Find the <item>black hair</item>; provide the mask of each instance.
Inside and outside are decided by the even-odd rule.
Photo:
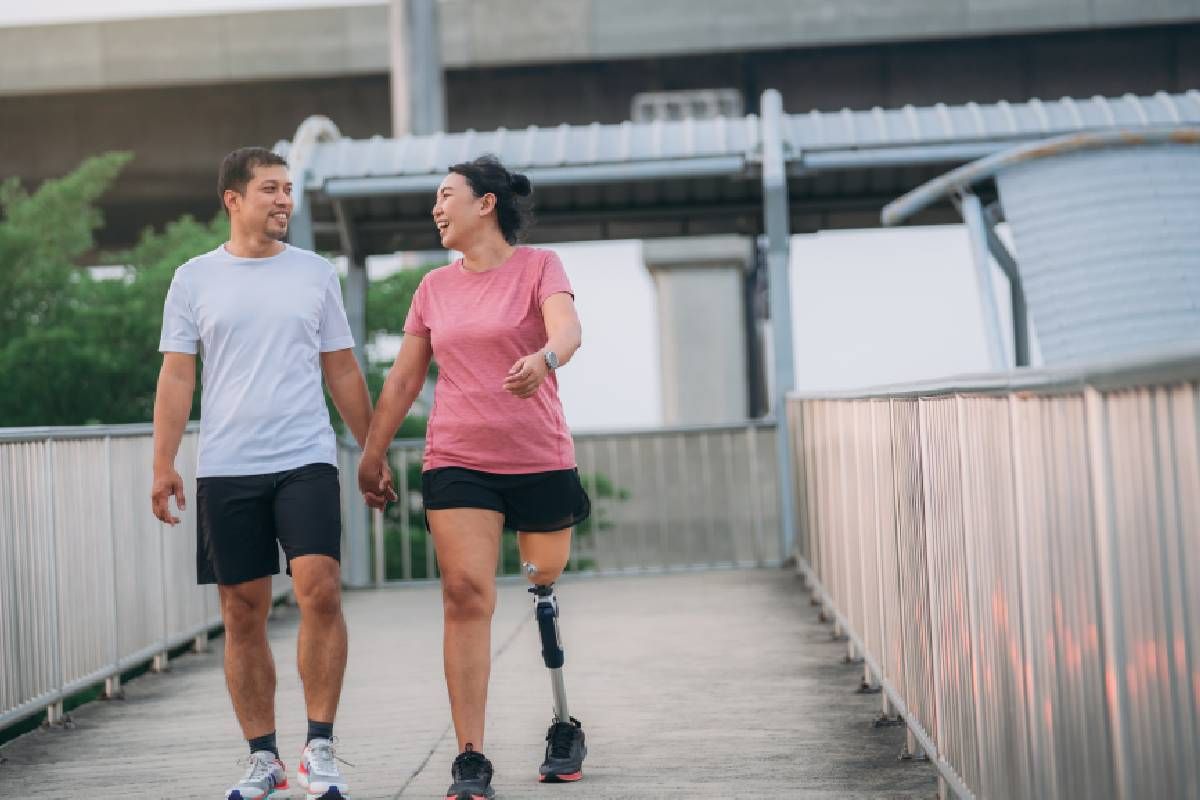
[[[485,154],[469,162],[462,162],[449,167],[449,172],[460,174],[466,179],[477,198],[489,193],[495,195],[497,220],[502,234],[509,244],[517,244],[522,238],[524,232],[532,222],[531,183],[525,175],[509,172],[495,155]]]
[[[243,195],[253,175],[254,169],[261,166],[288,166],[286,159],[271,150],[260,147],[244,147],[233,151],[224,157],[219,169],[218,192],[222,207],[229,213],[224,201],[224,195],[227,190],[233,190]]]

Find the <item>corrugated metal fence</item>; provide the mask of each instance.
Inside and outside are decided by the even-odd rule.
[[[153,457],[150,425],[0,430],[0,728],[47,709],[51,722],[62,718],[64,698],[104,680],[112,692],[119,688],[119,674],[148,661],[163,667],[169,650],[194,639],[203,648],[208,630],[220,622],[216,587],[195,584],[195,430],[185,433],[177,463],[185,482],[189,507],[178,527],[169,529],[152,516],[149,503]],[[286,592],[291,583],[283,579],[276,582],[276,596]]]
[[[798,478],[800,567],[851,640],[851,653],[865,655],[867,681],[884,684],[884,714],[900,711],[909,723],[911,747],[934,758],[954,793],[985,798],[1077,798],[1200,797],[1200,354],[1092,371],[1030,371],[1015,379],[885,389],[850,397],[794,397],[790,400]]]
[[[574,434],[581,479],[592,500],[592,517],[576,529],[568,572],[612,574],[780,564],[778,487],[773,424],[728,425]],[[436,561],[423,518],[420,490],[421,441],[397,441],[390,450],[390,460],[400,500],[383,513],[374,513],[368,526],[357,492],[346,493],[356,471],[357,448],[342,446],[341,457],[347,538],[344,562],[347,582],[353,585],[380,585],[387,581],[436,578]],[[518,575],[520,566],[514,537],[505,536],[497,572],[502,575]]]

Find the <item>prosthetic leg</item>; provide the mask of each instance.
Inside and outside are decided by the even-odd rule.
[[[527,590],[534,595],[534,614],[540,636],[544,663],[550,671],[554,704],[554,719],[547,734],[546,758],[539,771],[539,780],[548,783],[577,781],[582,778],[582,762],[587,753],[581,723],[570,715],[562,673],[565,657],[558,625],[559,608],[552,584],[536,584]],[[523,567],[532,581],[538,572],[533,564],[525,563]]]
[[[558,621],[558,605],[553,589],[553,584],[532,586],[528,591],[534,595],[534,614],[539,630],[542,646],[542,656],[546,667],[550,670],[554,703],[554,715],[557,722],[565,722],[571,719],[567,702],[562,672],[566,656],[562,647]]]

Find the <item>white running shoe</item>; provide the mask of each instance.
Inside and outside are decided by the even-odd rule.
[[[305,747],[300,760],[297,776],[299,784],[306,792],[306,800],[346,800],[350,797],[348,785],[340,773],[334,751],[333,743],[329,740],[321,738],[315,738]]]
[[[274,791],[288,788],[286,768],[273,752],[264,750],[254,752],[249,756],[247,772],[240,781],[228,790],[225,795],[226,800],[262,800],[270,796]]]

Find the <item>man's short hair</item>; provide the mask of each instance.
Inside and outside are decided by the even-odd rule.
[[[268,149],[260,147],[244,147],[233,151],[224,157],[219,170],[218,194],[222,207],[227,211],[224,201],[224,195],[227,190],[232,190],[244,195],[247,186],[253,176],[254,169],[261,166],[288,166],[286,159]]]

